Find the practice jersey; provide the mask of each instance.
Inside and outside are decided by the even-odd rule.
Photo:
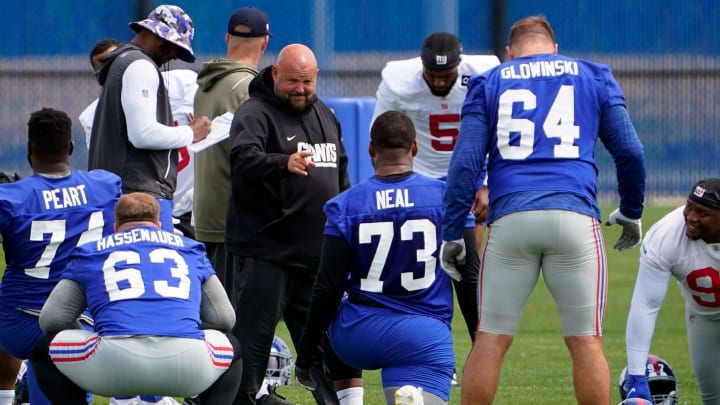
[[[101,336],[134,335],[146,335],[169,336],[203,339],[204,335],[200,328],[201,286],[214,272],[205,252],[204,245],[191,239],[176,235],[153,226],[133,228],[107,236],[92,243],[83,245],[73,252],[63,276],[80,284],[85,292],[88,308],[95,321],[94,328]]]
[[[175,69],[161,72],[166,84],[173,118],[174,126],[189,125],[193,119],[193,106],[195,94],[198,87],[197,82],[197,73],[188,69]],[[192,211],[194,186],[194,169],[193,165],[194,153],[190,152],[186,147],[178,148],[178,171],[176,188],[173,199],[173,216],[178,217]]]
[[[413,162],[413,167],[416,172],[430,177],[439,178],[446,176],[452,154],[459,131],[460,121],[460,111],[467,92],[467,83],[470,77],[483,72],[499,64],[498,58],[493,55],[463,55],[458,70],[458,77],[448,95],[443,97],[433,95],[423,77],[423,67],[420,57],[388,62],[382,72],[382,79],[376,94],[376,104],[373,116],[373,121],[382,113],[392,110],[403,112],[411,118],[415,127],[418,146],[418,153]]]
[[[500,197],[514,192],[531,191],[546,191],[567,192],[584,197],[588,201],[596,201],[596,180],[598,171],[594,159],[595,145],[599,135],[602,112],[609,106],[626,104],[621,90],[607,66],[554,54],[544,54],[516,58],[470,80],[467,98],[461,114],[479,113],[484,115],[491,135],[488,144],[488,187],[490,191],[490,205]]]
[[[64,177],[47,177],[36,174],[16,182],[0,185],[0,231],[3,235],[6,269],[0,285],[0,302],[18,308],[40,310],[52,290],[60,279],[72,249],[81,244],[97,240],[113,231],[114,206],[121,193],[120,177],[103,170],[94,170],[89,172],[75,171]]]
[[[653,225],[647,234],[642,244],[640,260],[641,265],[662,272],[669,272],[676,278],[682,294],[688,306],[694,313],[716,317],[720,315],[720,243],[709,244],[700,239],[692,240],[685,234],[685,220],[683,214],[684,206],[675,209]]]
[[[453,295],[449,277],[439,268],[438,253],[441,240],[440,232],[444,186],[443,182],[414,173],[397,180],[384,179],[375,176],[329,200],[325,207],[327,218],[324,234],[344,238],[354,253],[354,265],[349,276],[347,291],[350,296],[357,294],[401,312],[436,317],[449,324],[453,313]]]

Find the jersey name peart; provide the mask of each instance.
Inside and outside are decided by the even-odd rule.
[[[85,184],[80,184],[80,185],[48,190],[42,190],[42,195],[46,210],[55,209],[59,209],[71,207],[75,207],[88,204],[88,200],[85,191]]]

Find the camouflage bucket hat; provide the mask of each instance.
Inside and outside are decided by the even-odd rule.
[[[136,32],[140,32],[143,28],[152,32],[156,35],[173,44],[179,48],[178,57],[185,62],[192,63],[195,59],[191,44],[194,34],[194,27],[191,17],[179,7],[174,5],[160,5],[151,12],[147,18],[141,21],[132,22],[128,25]]]

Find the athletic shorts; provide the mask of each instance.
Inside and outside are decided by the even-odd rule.
[[[338,357],[352,367],[369,370],[381,369],[382,383],[384,388],[412,385],[436,395],[446,401],[449,397],[452,376],[455,364],[450,326],[438,319],[428,316],[403,313],[387,308],[381,308],[352,303],[346,300],[341,305],[337,317],[328,330],[331,344]]]
[[[205,330],[205,340],[185,338],[149,336],[111,337],[103,337],[89,331],[72,329],[59,332],[50,344],[50,357],[63,374],[85,390],[107,397],[116,396],[154,395],[160,393],[180,397],[189,397],[203,392],[219,378],[229,367],[233,357],[233,348],[227,337],[223,333],[213,330]]]
[[[558,309],[562,331],[564,336],[601,336],[607,286],[606,256],[599,222],[593,217],[563,210],[543,210],[518,212],[504,216],[490,225],[479,277],[479,331],[515,335],[523,308],[535,286],[541,273]]]

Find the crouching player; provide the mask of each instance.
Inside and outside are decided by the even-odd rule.
[[[202,243],[161,230],[159,218],[160,208],[155,198],[145,193],[128,193],[119,198],[115,208],[115,233],[97,241],[79,246],[72,254],[62,278],[46,302],[40,316],[40,326],[48,334],[35,345],[31,358],[40,387],[53,404],[86,404],[86,391],[106,396],[159,395],[187,397],[199,394],[203,404],[231,404],[238,388],[242,369],[237,341],[228,334],[235,322],[235,315],[225,291],[207,258]],[[76,320],[86,306],[95,320],[94,331],[81,330]]]

